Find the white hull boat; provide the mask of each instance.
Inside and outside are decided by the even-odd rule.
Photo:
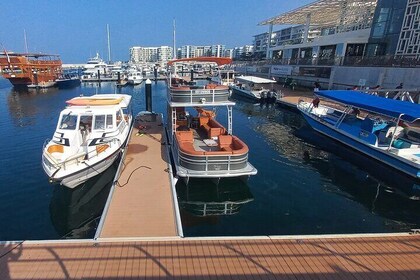
[[[85,182],[90,178],[99,174],[106,170],[116,159],[125,146],[132,127],[132,118],[130,106],[131,96],[119,94],[100,94],[88,97],[77,97],[67,101],[68,106],[61,112],[55,133],[52,140],[46,141],[43,151],[42,160],[43,167],[51,182],[57,182],[70,188],[74,188],[79,185]]]

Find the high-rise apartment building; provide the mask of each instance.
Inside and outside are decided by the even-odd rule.
[[[147,62],[154,62],[167,61],[171,59],[172,59],[172,48],[167,46],[155,47],[141,47],[138,46],[130,48],[130,62],[136,63]]]

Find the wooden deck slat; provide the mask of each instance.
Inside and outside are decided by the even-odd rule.
[[[164,237],[177,236],[176,222],[166,156],[165,147],[162,143],[163,128],[161,116],[157,114],[157,118],[155,122],[145,121],[136,122],[130,137],[122,171],[118,179],[118,183],[114,190],[108,210],[105,215],[102,231],[100,233],[99,238],[131,237]],[[147,128],[140,131],[138,129],[139,125],[145,126]]]
[[[14,247],[0,244],[0,249],[7,253],[0,260],[0,274],[2,280],[15,279],[19,280],[30,279],[135,279],[139,278],[150,279],[166,278],[201,279],[370,279],[420,279],[420,236],[416,235],[394,237],[372,237],[301,239],[299,243],[294,239],[272,239],[210,240],[184,239],[172,241],[141,241],[107,242],[88,241],[79,243],[24,243],[20,246]]]

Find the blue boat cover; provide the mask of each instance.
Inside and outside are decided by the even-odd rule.
[[[320,96],[343,104],[352,106],[371,112],[396,118],[397,118],[402,114],[404,115],[400,118],[405,121],[412,122],[420,118],[420,105],[406,101],[397,100],[380,97],[357,91],[349,90],[321,90],[314,93]]]

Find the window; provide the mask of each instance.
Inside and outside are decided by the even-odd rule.
[[[117,111],[116,114],[116,124],[118,127],[121,122],[122,118],[122,116],[121,111]]]
[[[83,129],[88,130],[89,130],[89,132],[92,127],[92,118],[94,118],[90,115],[84,115],[80,116],[79,128],[83,130]]]
[[[106,125],[107,129],[112,129],[113,127],[113,115],[107,115],[106,118]]]
[[[63,116],[62,117],[60,123],[60,124],[59,128],[61,129],[72,130],[76,129],[77,119],[77,115],[72,115],[68,114]]]
[[[105,128],[105,115],[97,115],[95,116],[95,120],[94,129],[97,130],[104,130]]]

